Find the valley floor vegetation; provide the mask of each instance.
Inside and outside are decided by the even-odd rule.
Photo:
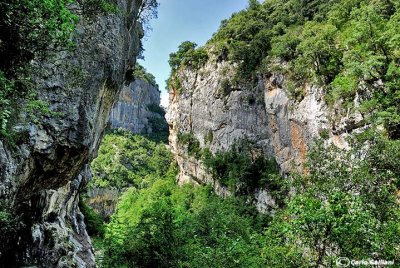
[[[164,144],[158,144],[139,136],[120,130],[106,136],[100,149],[98,157],[92,164],[95,176],[91,184],[104,187],[127,187],[120,199],[115,213],[107,224],[100,219],[93,220],[97,215],[86,208],[85,212],[89,227],[100,230],[94,238],[96,251],[100,252],[99,267],[279,267],[334,267],[338,256],[359,260],[368,259],[381,259],[400,262],[400,244],[398,238],[400,234],[400,214],[398,192],[400,173],[400,142],[386,139],[375,133],[362,135],[353,141],[353,150],[344,151],[334,147],[325,147],[322,140],[317,142],[309,154],[306,174],[294,174],[280,180],[289,182],[290,187],[280,186],[282,200],[274,215],[264,215],[257,212],[249,195],[238,192],[227,198],[218,197],[209,186],[198,186],[191,184],[179,186],[175,181],[178,169]],[[228,174],[238,174],[235,165],[224,165],[224,160],[241,163],[241,170],[251,170],[252,162],[244,161],[248,157],[237,151],[227,156],[217,156],[225,171],[218,173],[231,183],[243,185],[243,181],[232,181]],[[258,163],[263,173],[248,173],[246,177],[252,181],[262,181],[265,187],[276,186],[271,180],[265,180],[269,169],[274,178],[277,172],[267,161]],[[370,150],[359,150],[367,144]],[[111,165],[107,162],[118,155]]]

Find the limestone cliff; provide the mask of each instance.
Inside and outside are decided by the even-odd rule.
[[[86,233],[83,217],[78,208],[79,192],[88,178],[86,164],[95,155],[107,123],[110,111],[123,85],[126,71],[129,66],[133,66],[140,47],[140,39],[143,34],[140,26],[135,22],[138,12],[140,1],[130,0],[117,0],[119,12],[114,14],[100,15],[89,18],[81,17],[75,38],[77,46],[72,52],[66,51],[57,52],[50,58],[32,63],[37,71],[33,81],[38,90],[40,99],[48,103],[52,113],[42,118],[39,123],[23,123],[25,115],[21,114],[19,122],[14,129],[23,138],[12,147],[0,140],[0,199],[19,216],[22,228],[15,239],[15,245],[10,252],[1,252],[0,263],[6,267],[18,266],[61,267],[95,267],[90,239]]]
[[[257,84],[251,85],[244,83],[235,87],[231,86],[231,80],[235,74],[236,66],[226,61],[220,61],[211,56],[207,63],[197,71],[189,67],[179,69],[175,75],[180,82],[178,88],[170,88],[170,105],[166,116],[170,127],[170,144],[180,168],[179,181],[183,182],[193,180],[202,183],[212,183],[219,194],[224,195],[229,194],[226,188],[222,187],[218,181],[214,180],[203,166],[201,160],[188,154],[187,147],[179,142],[178,136],[183,133],[192,133],[199,142],[201,148],[209,148],[212,153],[227,150],[237,141],[247,139],[254,143],[254,147],[266,156],[275,158],[283,175],[295,169],[302,171],[306,153],[313,139],[322,136],[327,136],[327,142],[332,142],[341,147],[346,146],[345,138],[347,132],[359,125],[362,120],[361,115],[341,115],[339,121],[335,119],[335,110],[328,107],[324,100],[324,92],[322,88],[307,84],[302,90],[305,94],[300,101],[290,96],[284,75],[277,73],[272,73],[264,77],[259,77]],[[257,207],[262,211],[267,211],[275,206],[274,201],[265,189],[256,189],[255,196]]]
[[[149,134],[155,132],[160,131],[157,122],[165,122],[163,112],[160,106],[160,92],[158,88],[144,80],[140,79],[134,79],[136,80],[129,85],[124,87],[120,94],[118,102],[114,106],[110,115],[110,121],[112,128],[123,128],[139,134]]]

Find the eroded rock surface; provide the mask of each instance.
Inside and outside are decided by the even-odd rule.
[[[303,98],[297,99],[291,97],[285,81],[284,75],[274,72],[266,77],[260,77],[255,85],[244,85],[233,87],[230,80],[235,74],[235,66],[225,61],[218,61],[212,57],[200,70],[194,70],[189,67],[180,69],[177,74],[180,84],[180,88],[170,88],[170,105],[166,116],[170,127],[170,144],[181,170],[179,176],[179,182],[194,181],[200,183],[211,183],[220,195],[228,195],[229,191],[220,185],[203,166],[201,160],[189,155],[186,145],[180,144],[178,136],[183,133],[192,133],[199,142],[201,148],[209,148],[212,153],[228,150],[235,142],[245,139],[249,141],[268,158],[275,158],[283,175],[295,170],[303,173],[306,154],[313,140],[324,135],[327,143],[333,143],[341,147],[347,147],[345,139],[346,133],[363,123],[362,115],[345,115],[335,116],[336,110],[328,107],[324,100],[324,92],[322,88],[308,84],[302,88]],[[254,199],[259,210],[266,212],[274,208],[275,203],[265,189],[256,189],[254,193]],[[334,119],[341,118],[340,122]]]
[[[82,215],[77,207],[80,189],[86,183],[85,172],[80,174],[85,165],[95,155],[107,123],[110,111],[123,85],[126,71],[130,66],[134,66],[140,45],[140,39],[143,35],[140,25],[134,22],[138,12],[139,1],[131,0],[117,0],[120,11],[114,14],[100,15],[90,18],[81,17],[75,39],[78,45],[73,52],[60,51],[43,61],[33,63],[36,70],[33,80],[40,93],[39,98],[48,103],[52,114],[42,116],[37,124],[27,122],[22,115],[15,129],[21,138],[14,147],[0,141],[0,199],[10,208],[18,214],[25,227],[16,238],[18,250],[11,252],[2,252],[1,261],[6,267],[27,265],[43,267],[95,267],[90,239],[86,233]]]
[[[113,128],[122,128],[138,134],[149,134],[155,132],[160,131],[159,127],[166,127],[166,124],[163,112],[160,106],[160,92],[158,88],[141,79],[137,79],[129,85],[124,87],[119,96],[119,100],[114,106],[110,115],[110,123]]]

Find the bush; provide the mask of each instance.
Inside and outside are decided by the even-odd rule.
[[[84,216],[84,220],[88,234],[91,236],[102,237],[104,236],[105,228],[104,219],[101,218],[91,207],[86,204],[81,200],[80,199],[79,206],[81,212]]]
[[[169,64],[171,68],[171,72],[170,76],[167,81],[167,90],[173,89],[178,93],[182,93],[182,88],[181,83],[177,74],[178,69],[182,66],[185,66],[192,69],[197,70],[201,67],[206,63],[208,59],[208,55],[207,51],[203,48],[196,48],[197,44],[189,41],[185,41],[178,47],[178,51],[169,55]]]
[[[19,236],[28,235],[26,228],[22,221],[20,216],[11,211],[7,208],[2,200],[0,204],[0,237],[1,241],[0,246],[0,262],[6,266],[14,266],[15,257],[16,253],[21,251],[23,246],[16,238]]]
[[[148,118],[149,123],[153,133],[168,133],[168,125],[165,118],[163,117],[152,117]]]
[[[179,133],[177,137],[179,143],[187,146],[188,154],[190,156],[194,156],[195,158],[200,159],[202,155],[202,150],[200,146],[200,143],[194,135],[193,133]]]
[[[126,78],[127,82],[131,82],[137,79],[140,79],[144,81],[157,88],[158,90],[158,85],[156,82],[156,80],[153,74],[147,72],[147,71],[143,66],[138,63],[137,62],[133,70],[128,71]]]
[[[163,108],[159,105],[154,103],[147,105],[148,110],[154,113],[156,113],[162,116],[163,117],[165,116],[165,112],[164,108]]]
[[[278,166],[275,160],[269,160],[265,158],[262,152],[255,152],[253,155],[252,150],[258,150],[253,148],[252,148],[250,143],[244,140],[233,145],[230,150],[223,152],[219,152],[213,155],[209,152],[203,154],[203,162],[206,168],[210,170],[214,177],[220,181],[222,185],[227,186],[232,191],[240,195],[250,195],[258,188],[266,188],[279,200],[281,200],[285,190],[283,183],[283,179],[279,176]]]
[[[185,41],[178,47],[178,51],[170,54],[169,63],[172,70],[172,74],[179,69],[180,66],[192,67],[193,69],[197,69],[201,67],[208,60],[208,56],[207,51],[203,48],[196,48],[197,44],[189,41]]]

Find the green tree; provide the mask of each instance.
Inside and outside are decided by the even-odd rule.
[[[93,187],[115,187],[119,189],[130,186],[140,188],[146,187],[152,184],[155,178],[166,174],[172,162],[172,154],[166,149],[164,144],[154,142],[142,136],[136,135],[122,129],[113,131],[105,136],[99,150],[97,158],[92,161],[91,166],[93,174],[93,178],[88,186]]]
[[[116,214],[107,228],[106,237],[107,267],[121,266],[125,265],[129,267],[262,267],[262,261],[259,254],[258,236],[251,227],[251,216],[246,217],[233,199],[222,200],[213,194],[210,187],[200,187],[188,184],[183,186],[176,185],[173,176],[158,180],[149,188],[138,191],[133,189],[127,192],[122,198]]]
[[[196,69],[203,65],[208,58],[207,52],[202,48],[196,48],[198,44],[188,41],[184,41],[186,42],[181,43],[176,53],[171,53],[170,55],[169,64],[173,72],[179,69],[180,66],[185,66],[192,67]]]
[[[397,251],[399,244],[395,237],[399,236],[399,210],[396,198],[399,176],[397,152],[395,148],[399,148],[399,142],[377,138],[371,141],[369,150],[361,153],[357,143],[353,145],[354,150],[345,152],[334,147],[324,149],[321,144],[317,145],[310,154],[309,158],[307,175],[298,175],[294,177],[293,191],[297,193],[288,199],[286,208],[276,217],[266,233],[266,241],[276,241],[276,245],[270,249],[266,244],[265,255],[268,263],[279,263],[284,258],[290,259],[290,263],[303,267],[332,266],[338,256],[354,259],[365,259],[372,258],[398,260],[400,257]],[[304,255],[300,264],[296,263],[297,254],[303,250],[308,253]],[[393,158],[387,156],[393,153]]]

